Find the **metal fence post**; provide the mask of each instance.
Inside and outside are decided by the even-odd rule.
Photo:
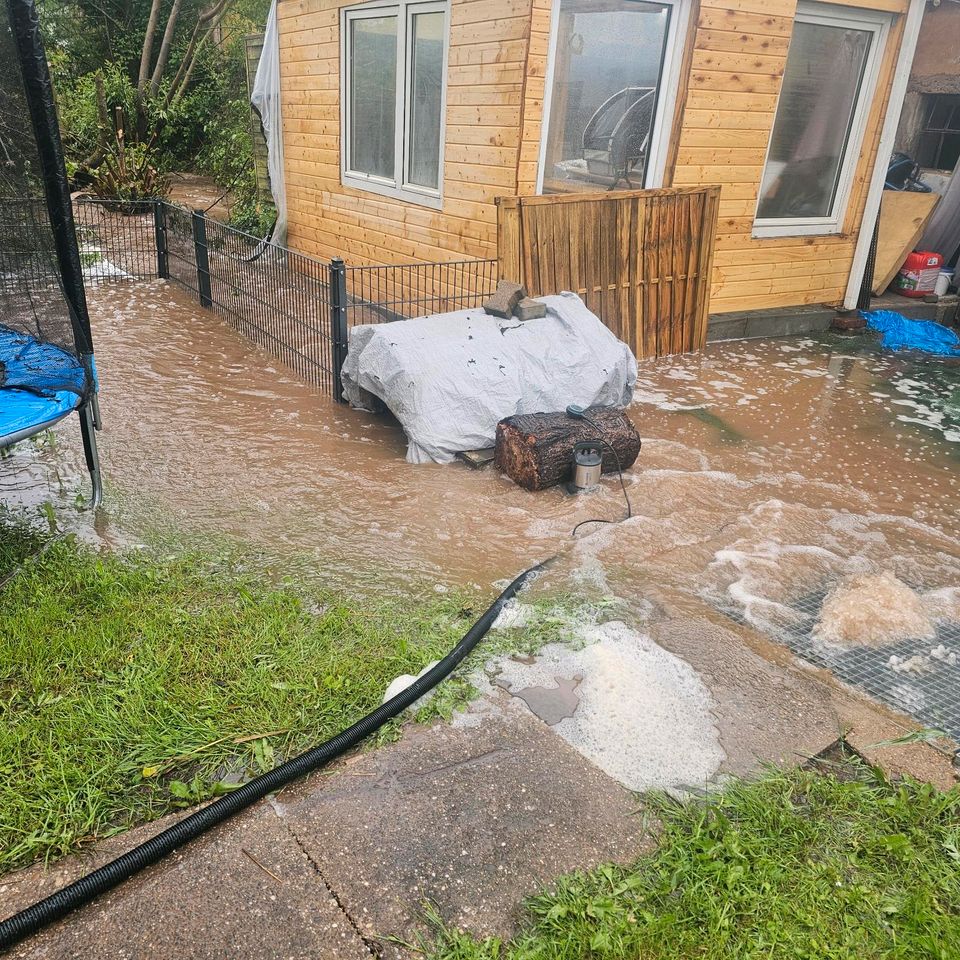
[[[334,258],[331,262],[329,268],[330,313],[333,369],[333,397],[339,404],[344,402],[341,373],[347,350],[347,295],[345,262],[340,258]]]
[[[198,294],[201,306],[207,308],[212,306],[211,288],[206,230],[205,215],[202,210],[194,210],[192,215],[193,237],[196,263],[198,287]]]
[[[154,226],[157,261],[157,276],[166,280],[169,276],[169,262],[167,244],[167,235],[166,212],[163,201],[154,201]]]

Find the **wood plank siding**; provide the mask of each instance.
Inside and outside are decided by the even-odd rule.
[[[796,7],[796,0],[700,0],[693,58],[672,183],[679,187],[714,181],[722,186],[710,310],[714,313],[843,300],[887,101],[893,69],[900,46],[903,17],[897,17],[890,32],[842,231],[836,235],[756,239],[751,234],[768,139],[772,128]],[[888,1],[842,3],[838,5],[890,10]],[[896,0],[897,11],[906,12],[907,2]]]
[[[340,183],[340,0],[281,0],[279,14],[286,174],[291,246],[322,258],[339,255],[355,264],[496,257],[496,197],[533,195],[536,187],[553,0],[451,0],[443,203],[439,210],[346,187]],[[702,0],[693,8],[665,184],[680,187],[719,184],[721,191],[710,305],[711,313],[841,300],[846,285],[902,33],[903,16],[893,18],[842,231],[839,235],[754,239],[751,234],[758,193],[796,10],[796,0]],[[835,0],[841,5],[905,13],[909,0]]]
[[[289,243],[295,248],[319,257],[343,256],[349,263],[394,263],[402,261],[444,261],[462,258],[496,257],[496,196],[515,195],[531,0],[453,0],[451,7],[442,211],[346,187],[340,183],[340,8],[346,5],[336,0],[284,0],[278,5],[285,159],[289,220]]]

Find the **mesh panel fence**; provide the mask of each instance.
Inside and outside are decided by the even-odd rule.
[[[206,216],[167,202],[127,204],[82,198],[75,205],[85,278],[100,282],[162,277],[189,291],[201,306],[221,314],[238,332],[286,364],[308,382],[340,400],[339,377],[350,326],[391,321],[479,306],[496,288],[497,262],[490,260],[380,266],[345,267],[340,261],[321,261],[255,237]]]
[[[358,267],[347,268],[346,273],[348,303],[347,313],[349,325],[382,322],[478,307],[491,296],[496,287],[497,260],[471,260],[435,263]]]
[[[190,232],[195,244],[196,283],[193,287],[201,304],[224,315],[237,331],[278,358],[308,382],[332,393],[334,389],[335,332],[331,320],[331,303],[328,264],[251,236],[211,219],[192,216]],[[183,220],[177,220],[179,229],[183,229]]]
[[[74,213],[84,279],[96,281],[151,278],[157,276],[158,268],[154,203],[116,201],[108,203],[90,198],[81,197],[74,202]]]

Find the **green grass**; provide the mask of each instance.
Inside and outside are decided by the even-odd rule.
[[[53,542],[24,528],[0,524],[0,580],[21,566],[0,593],[0,871],[69,851],[81,844],[218,792],[335,733],[378,705],[388,681],[400,673],[414,673],[447,651],[475,617],[457,597],[431,595],[406,601],[356,602],[333,594],[302,599],[290,590],[270,587],[233,564],[198,555],[164,560],[99,554],[67,538]]]
[[[493,598],[440,595],[427,588],[404,599],[358,600],[333,593],[309,595],[264,581],[241,556],[193,554],[160,558],[152,551],[120,555],[96,552],[67,537],[55,540],[45,528],[0,515],[0,872],[77,849],[83,844],[217,794],[336,733],[378,705],[388,682],[401,673],[415,673],[447,652]],[[528,652],[568,634],[570,621],[583,616],[583,608],[539,598],[531,621],[521,630],[493,631],[457,674],[441,686],[415,719],[447,717],[474,694],[468,675],[491,654],[505,650]],[[381,730],[379,742],[398,735],[398,721]]]
[[[853,778],[835,778],[804,770],[770,772],[758,782],[738,782],[714,798],[681,804],[663,800],[652,804],[663,825],[658,850],[630,867],[604,866],[589,873],[571,875],[528,903],[526,927],[513,942],[477,941],[458,931],[441,929],[438,939],[423,951],[434,960],[748,960],[880,960],[954,960],[960,956],[960,787],[945,794],[928,785],[885,782],[877,773],[861,766]]]

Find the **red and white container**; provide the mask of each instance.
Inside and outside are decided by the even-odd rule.
[[[910,254],[905,261],[903,266],[893,280],[892,287],[902,295],[915,298],[922,298],[935,292],[938,276],[944,259],[939,253],[917,251]]]

